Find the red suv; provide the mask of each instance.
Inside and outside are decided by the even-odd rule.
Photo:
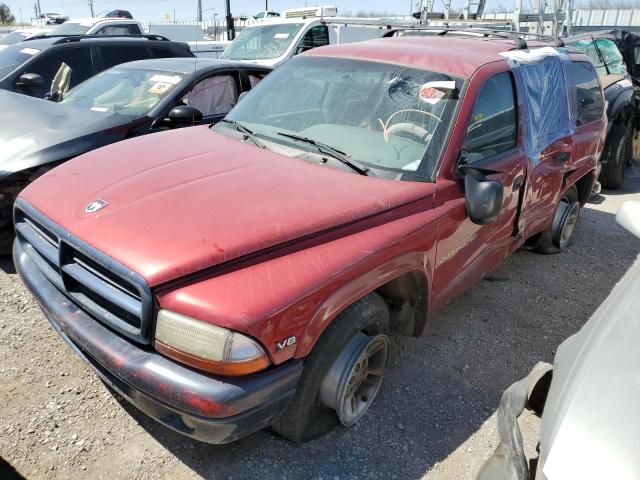
[[[339,422],[348,427],[360,419],[376,396],[389,356],[389,331],[420,336],[432,313],[524,244],[549,253],[567,247],[581,208],[591,191],[606,124],[602,92],[593,65],[585,55],[549,49],[522,49],[522,40],[480,38],[451,34],[445,36],[389,38],[315,49],[286,63],[254,88],[219,125],[176,130],[118,143],[75,158],[41,177],[21,193],[16,203],[14,257],[18,270],[56,330],[97,372],[102,379],[148,415],[183,434],[211,443],[226,443],[269,425],[288,438],[298,442],[321,433]]]

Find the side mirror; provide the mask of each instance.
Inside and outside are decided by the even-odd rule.
[[[618,225],[640,239],[640,201],[627,200],[619,208],[616,215],[616,221]]]
[[[194,124],[198,123],[202,120],[203,116],[202,112],[194,107],[186,105],[181,105],[173,108],[168,114],[168,118],[171,122],[179,125]]]
[[[496,173],[500,173],[467,165],[462,165],[458,168],[464,175],[465,201],[467,212],[471,221],[476,224],[481,225],[487,224],[495,221],[501,210],[503,201],[504,189],[502,184],[498,181],[486,178],[485,174]]]
[[[39,74],[31,73],[25,73],[20,76],[17,85],[21,87],[34,87],[39,88],[44,87],[45,83],[43,78]]]

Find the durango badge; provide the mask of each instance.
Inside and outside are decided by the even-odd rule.
[[[98,199],[87,204],[84,209],[86,213],[94,213],[108,206],[108,204],[105,200],[99,199]]]

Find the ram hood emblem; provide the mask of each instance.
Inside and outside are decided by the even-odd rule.
[[[107,201],[100,199],[91,202],[86,205],[84,209],[86,213],[94,213],[104,208],[108,205]]]

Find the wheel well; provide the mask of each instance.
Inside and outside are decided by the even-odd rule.
[[[426,323],[427,303],[427,282],[423,274],[418,272],[407,272],[379,287],[376,291],[385,301],[389,310],[390,318],[390,330],[401,334],[419,336],[423,331]]]
[[[593,179],[591,174],[587,174],[575,182],[575,185],[578,191],[578,197],[579,201],[582,206],[588,201],[591,195],[593,187]]]

